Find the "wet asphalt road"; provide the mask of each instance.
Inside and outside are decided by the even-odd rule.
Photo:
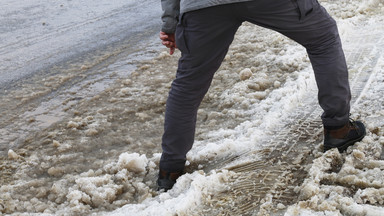
[[[103,0],[96,3],[90,0],[76,1],[65,0],[52,2],[44,0],[33,0],[26,3],[17,3],[7,0],[0,11],[0,124],[0,155],[5,156],[8,149],[14,149],[31,132],[41,130],[62,119],[69,114],[68,110],[76,103],[82,99],[96,95],[121,76],[129,74],[134,68],[134,62],[151,54],[161,46],[157,37],[161,24],[161,9],[160,2],[153,0],[138,1],[134,0],[126,1],[121,0],[109,1]]]
[[[155,34],[159,31],[161,9],[159,2],[154,0],[136,1],[99,1],[95,3],[88,0],[78,2],[66,1],[57,1],[53,2],[41,0],[34,0],[27,3],[18,3],[6,0],[0,11],[0,63],[0,88],[2,92],[20,82],[43,71],[46,73],[50,67],[67,61],[79,59],[85,55],[108,48],[111,52],[114,48],[135,49],[137,45]]]

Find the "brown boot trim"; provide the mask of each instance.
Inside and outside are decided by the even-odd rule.
[[[329,134],[332,138],[341,139],[345,138],[349,133],[352,130],[356,130],[357,128],[352,126],[354,125],[349,122],[341,128],[340,129],[330,130],[324,129],[325,133],[325,134]]]
[[[174,181],[182,175],[182,172],[169,172],[162,170],[160,170],[160,178],[165,179],[163,178],[169,179]]]

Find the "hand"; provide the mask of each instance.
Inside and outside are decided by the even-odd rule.
[[[161,31],[160,34],[160,39],[162,40],[162,44],[168,48],[170,49],[170,55],[172,55],[177,47],[175,40],[175,36],[174,33],[170,34],[171,33],[166,33]]]

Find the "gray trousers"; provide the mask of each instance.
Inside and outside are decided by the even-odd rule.
[[[170,90],[166,106],[164,129],[162,140],[163,153],[160,162],[160,169],[172,172],[183,170],[187,152],[192,148],[195,133],[197,110],[211,83],[213,77],[223,60],[238,28],[245,21],[277,31],[297,42],[306,48],[314,71],[318,89],[318,97],[319,103],[323,110],[322,121],[325,126],[338,126],[343,125],[349,121],[350,101],[351,97],[346,63],[336,24],[323,7],[315,0],[257,0],[253,1],[216,6],[185,13],[180,16],[175,35],[177,45],[182,54],[179,60],[177,73]]]

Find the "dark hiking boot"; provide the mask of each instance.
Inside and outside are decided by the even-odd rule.
[[[158,187],[158,191],[162,190],[166,192],[167,191],[171,189],[176,182],[176,181],[183,173],[183,171],[177,172],[169,172],[162,170],[160,170],[157,182]]]
[[[364,125],[362,122],[358,121],[350,121],[345,125],[340,128],[336,129],[329,129],[325,128],[324,131],[324,152],[325,152],[333,148],[338,148],[339,152],[343,152],[344,151],[350,146],[354,144],[354,143],[362,140],[366,134],[366,130]]]

